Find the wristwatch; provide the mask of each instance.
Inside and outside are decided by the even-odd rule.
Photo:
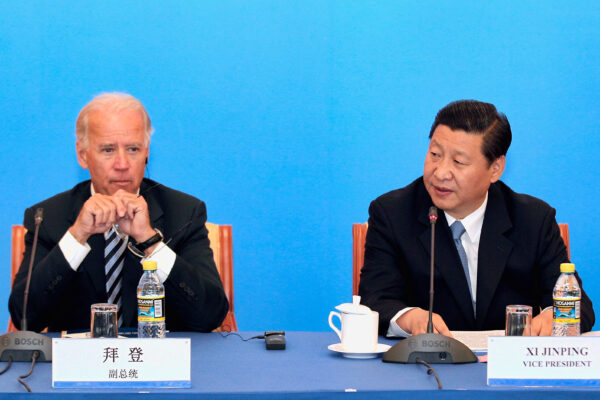
[[[147,240],[141,243],[136,242],[133,246],[142,253],[143,253],[149,248],[158,243],[162,241],[164,237],[162,233],[158,229],[154,228],[156,232],[156,234],[151,237]]]

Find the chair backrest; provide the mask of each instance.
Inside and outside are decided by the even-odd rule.
[[[569,229],[569,227],[567,223],[558,223],[559,227],[561,236],[565,244],[567,250],[567,254],[570,261],[571,260],[570,251]]]
[[[368,227],[368,223],[354,223],[352,228],[353,242],[353,295],[358,295],[358,291],[360,279],[360,275],[364,262],[364,255],[366,236],[367,231]]]
[[[354,223],[352,228],[353,240],[353,295],[358,295],[358,289],[360,281],[360,275],[364,261],[364,248],[366,239],[366,235],[368,227],[368,223]],[[568,224],[564,223],[559,223],[560,234],[566,246],[568,258],[570,259],[570,253],[569,230]]]
[[[225,293],[229,302],[229,310],[221,326],[214,331],[236,331],[238,330],[234,312],[234,294],[233,271],[233,256],[232,233],[232,225],[218,225],[206,222],[210,244],[213,253],[216,266],[221,278]]]
[[[234,291],[233,280],[232,225],[218,225],[210,223],[206,223],[209,234],[210,245],[214,255],[215,262],[223,284],[226,295],[229,301],[229,311],[222,325],[216,330],[224,330],[237,331],[237,325],[234,312],[234,299],[233,295]],[[22,262],[25,249],[25,243],[24,239],[26,230],[23,225],[13,225],[12,229],[11,272],[11,288],[17,272]],[[13,332],[17,330],[9,316],[8,332]]]

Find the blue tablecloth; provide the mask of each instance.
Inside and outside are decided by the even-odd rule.
[[[425,366],[383,363],[380,358],[365,360],[348,359],[328,350],[327,346],[338,341],[335,333],[323,332],[286,332],[287,349],[266,351],[264,340],[253,340],[246,342],[235,336],[223,337],[219,334],[173,333],[168,337],[191,337],[192,351],[192,389],[154,389],[141,391],[132,389],[107,390],[87,389],[70,390],[52,388],[51,363],[38,364],[27,382],[38,398],[99,399],[133,398],[154,399],[236,399],[240,398],[295,399],[330,399],[334,398],[357,399],[369,398],[380,399],[428,399],[432,398],[449,399],[520,399],[563,398],[571,400],[596,397],[600,398],[600,389],[590,388],[509,388],[487,387],[486,382],[486,364],[435,365],[444,388],[439,391],[434,376],[427,375]],[[19,363],[14,365],[4,375],[0,375],[0,399],[13,399],[22,396],[31,396],[17,380],[17,376],[24,374],[29,370],[29,363]],[[240,333],[245,337],[255,336],[257,332]],[[381,340],[390,345],[394,341]],[[1,370],[7,363],[0,363]]]

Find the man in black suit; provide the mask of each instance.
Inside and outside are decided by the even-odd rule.
[[[430,142],[422,176],[406,187],[384,194],[371,203],[364,262],[359,290],[363,303],[380,313],[380,331],[392,336],[414,335],[426,332],[428,318],[430,269],[429,265],[431,228],[427,212],[433,204],[441,210],[436,226],[434,332],[451,336],[450,330],[478,330],[503,329],[505,324],[505,306],[511,304],[527,304],[533,307],[532,335],[552,335],[552,290],[560,273],[559,264],[569,260],[555,218],[555,210],[539,199],[514,192],[499,180],[503,172],[512,136],[508,119],[491,104],[467,100],[451,103],[438,112],[430,132]],[[589,297],[582,290],[581,311],[581,332],[590,330],[594,323],[594,313]]]
[[[90,304],[108,301],[118,305],[120,327],[137,327],[137,309],[136,288],[142,273],[141,260],[155,260],[158,265],[157,273],[165,288],[167,330],[210,331],[219,326],[228,311],[228,304],[209,246],[205,204],[198,199],[143,178],[149,154],[151,123],[143,104],[128,94],[110,93],[97,96],[82,109],[76,123],[76,149],[79,164],[90,171],[91,181],[83,182],[26,210],[24,224],[27,229],[25,258],[16,277],[9,301],[11,316],[16,326],[21,324],[26,276],[32,249],[35,209],[43,207],[45,218],[40,228],[27,309],[28,329],[39,331],[47,327],[52,331],[71,329],[90,329]]]

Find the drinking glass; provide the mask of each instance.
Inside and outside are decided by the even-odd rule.
[[[105,337],[110,338],[114,338],[118,337],[117,309],[117,305],[108,303],[91,304],[91,337],[96,338]]]
[[[532,307],[527,305],[508,305],[506,308],[506,315],[505,336],[531,336]]]

